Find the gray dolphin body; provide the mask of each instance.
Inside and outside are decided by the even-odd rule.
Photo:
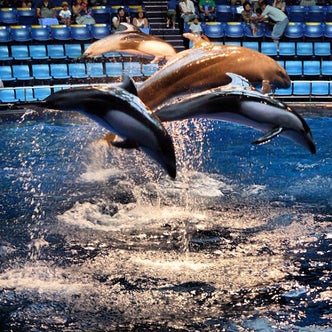
[[[223,87],[207,90],[194,94],[188,95],[171,100],[158,108],[155,113],[162,122],[180,120],[192,118],[205,118],[233,122],[245,125],[257,129],[266,133],[261,137],[252,143],[254,144],[262,144],[267,142],[278,135],[283,136],[305,147],[312,153],[316,152],[314,141],[309,127],[303,118],[297,113],[285,104],[250,88],[240,76],[232,74],[227,74],[233,79],[232,83]]]
[[[115,146],[126,148],[138,148],[142,150],[161,165],[173,179],[176,177],[176,165],[175,154],[172,140],[168,133],[160,122],[135,95],[121,88],[112,88],[108,85],[106,86],[75,88],[62,90],[54,93],[48,97],[43,102],[43,106],[52,109],[68,111],[77,111],[84,114],[112,132],[124,139],[124,142],[114,142]]]

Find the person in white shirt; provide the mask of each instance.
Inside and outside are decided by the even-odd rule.
[[[196,16],[195,11],[194,3],[190,0],[183,0],[179,3],[179,7],[181,12],[181,17],[186,23],[193,20],[195,16]]]

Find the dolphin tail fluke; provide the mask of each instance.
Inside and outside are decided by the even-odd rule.
[[[263,136],[252,142],[252,144],[258,145],[267,143],[268,142],[272,139],[280,134],[283,130],[282,126],[277,128],[275,128],[263,135]]]

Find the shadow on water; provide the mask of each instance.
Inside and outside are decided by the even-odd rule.
[[[309,119],[319,147],[317,156],[311,156],[283,141],[260,147],[250,147],[249,143],[257,133],[229,124],[215,124],[191,121],[171,125],[169,129],[176,145],[179,174],[175,181],[168,179],[162,171],[136,151],[109,150],[99,139],[104,134],[103,130],[78,116],[71,118],[48,114],[41,119],[26,115],[18,122],[2,122],[1,155],[2,188],[0,226],[0,331],[331,331],[332,305],[331,274],[331,148],[325,127],[331,125],[331,119]]]

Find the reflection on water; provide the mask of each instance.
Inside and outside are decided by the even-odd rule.
[[[233,124],[193,121],[171,124],[168,128],[175,142],[179,173],[176,180],[169,179],[158,166],[137,151],[109,150],[99,138],[106,134],[101,128],[81,117],[69,118],[49,113],[41,119],[26,114],[19,122],[3,122],[1,142],[0,283],[0,331],[331,331],[331,223],[332,219],[331,170],[331,142],[327,128],[331,128],[332,118],[308,118],[318,147],[318,155],[312,156],[282,138],[260,147],[249,145],[258,133]]]

